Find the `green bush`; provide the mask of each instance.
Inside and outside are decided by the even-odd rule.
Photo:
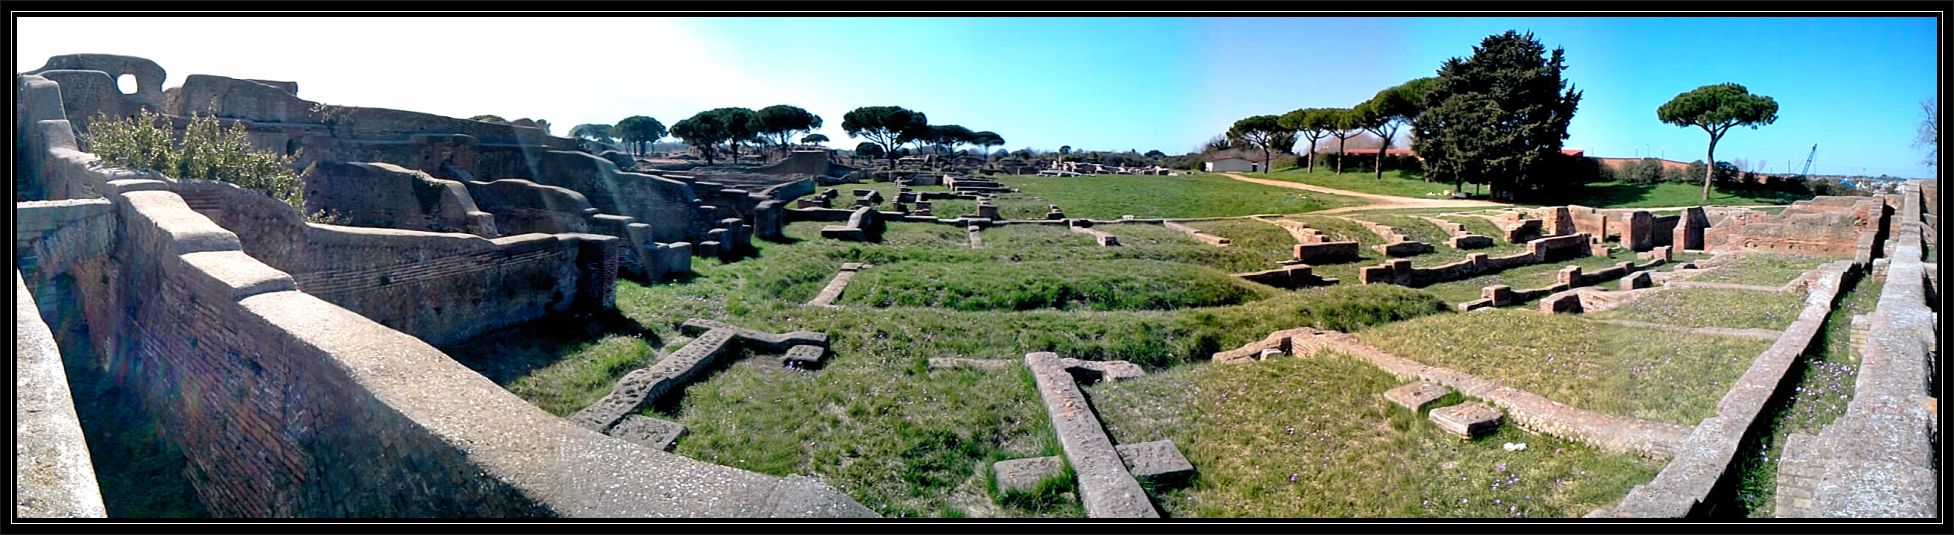
[[[87,149],[101,157],[104,164],[157,172],[179,179],[199,179],[225,182],[278,199],[304,212],[303,181],[295,172],[296,156],[283,156],[252,148],[243,125],[237,122],[227,129],[213,115],[192,115],[179,142],[174,140],[175,133],[166,116],[143,110],[138,116],[117,120],[100,113],[90,121]]]

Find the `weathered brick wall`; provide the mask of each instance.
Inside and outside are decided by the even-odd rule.
[[[1934,448],[1937,431],[1935,410],[1930,407],[1934,352],[1938,341],[1935,312],[1928,306],[1921,232],[1924,205],[1919,181],[1906,184],[1894,252],[1877,306],[1871,315],[1858,377],[1845,413],[1818,433],[1803,459],[1812,469],[1804,474],[1790,474],[1785,479],[1804,476],[1811,495],[1800,516],[1856,518],[1929,518],[1939,514],[1940,487]]]
[[[105,199],[72,199],[57,201],[35,201],[15,204],[15,244],[17,248],[16,264],[33,286],[55,274],[63,272],[84,261],[104,255],[109,250],[112,233],[109,202]]]
[[[292,276],[298,283],[298,289],[362,314],[385,325],[438,345],[457,342],[487,331],[573,310],[577,295],[602,295],[612,290],[579,284],[614,284],[616,260],[582,264],[593,266],[611,266],[612,272],[586,275],[579,272],[579,242],[612,240],[616,238],[585,234],[527,234],[491,239],[462,234],[308,224],[280,202],[227,184],[203,181],[181,181],[168,185],[194,209],[242,237],[244,252]],[[587,251],[591,254],[618,254],[613,244],[607,253],[602,249]]]
[[[689,185],[678,181],[650,175],[617,171],[615,165],[599,157],[578,152],[548,151],[541,154],[536,176],[524,177],[538,184],[562,187],[580,193],[602,213],[624,215],[651,226],[651,238],[658,242],[700,241],[710,224],[697,208],[701,204]]]
[[[1472,253],[1464,260],[1426,268],[1413,267],[1410,259],[1389,260],[1377,266],[1363,267],[1359,273],[1359,279],[1362,284],[1386,283],[1412,287],[1421,287],[1449,281],[1460,280],[1522,266],[1559,261],[1586,255],[1590,252],[1586,245],[1590,238],[1585,233],[1535,239],[1527,243],[1527,251],[1502,257],[1491,257],[1483,253]]]
[[[186,453],[191,465],[185,474],[209,509],[223,516],[479,517],[484,516],[693,517],[874,516],[870,511],[816,480],[798,477],[780,478],[715,465],[648,449],[576,427],[525,402],[421,341],[301,291],[291,277],[244,253],[244,242],[183,201],[166,181],[136,180],[117,170],[99,168],[93,155],[75,151],[71,136],[62,144],[34,148],[48,154],[46,173],[100,188],[114,205],[115,237],[111,255],[84,262],[74,276],[89,334],[100,358],[124,371],[166,439]],[[576,239],[576,248],[603,248],[604,240]],[[588,265],[606,255],[579,253]]]
[[[532,232],[550,233],[591,231],[587,220],[597,212],[582,195],[564,188],[540,185],[526,180],[514,179],[503,179],[490,182],[474,181],[463,182],[478,208],[494,215],[497,230],[511,235]]]
[[[1858,256],[1868,240],[1877,241],[1889,212],[1882,200],[1869,197],[1818,197],[1811,200],[1794,203],[1776,216],[1732,216],[1706,234],[1707,245],[1718,251],[1745,249],[1809,255],[1850,257]],[[1874,233],[1869,239],[1865,233]]]
[[[434,178],[387,163],[321,161],[310,166],[304,175],[305,201],[307,213],[325,212],[344,225],[438,232],[461,232],[487,237],[495,237],[498,229],[491,215],[479,209],[466,187],[461,182]]]

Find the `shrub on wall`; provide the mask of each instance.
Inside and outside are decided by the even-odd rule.
[[[303,181],[295,171],[296,156],[284,156],[252,148],[242,122],[227,129],[213,115],[192,115],[179,142],[166,116],[143,110],[136,116],[117,120],[100,113],[90,121],[87,150],[100,156],[104,164],[158,172],[179,179],[198,179],[225,182],[278,199],[300,211],[304,210]]]

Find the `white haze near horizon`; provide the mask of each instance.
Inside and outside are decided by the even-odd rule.
[[[554,135],[564,135],[577,123],[611,124],[628,115],[650,115],[668,125],[705,109],[732,106],[757,108],[791,101],[827,119],[822,130],[838,147],[849,137],[840,129],[840,116],[854,106],[811,85],[793,86],[760,78],[714,58],[706,42],[677,21],[652,18],[396,18],[374,17],[312,18],[80,18],[16,17],[16,73],[39,69],[49,57],[79,52],[138,56],[158,62],[168,74],[163,87],[177,87],[191,73],[297,82],[300,98],[328,104],[399,109],[456,117],[483,115],[549,120]],[[567,36],[575,36],[578,45],[561,45]]]

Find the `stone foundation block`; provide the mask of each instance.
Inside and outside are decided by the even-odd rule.
[[[679,423],[632,414],[624,417],[608,431],[609,435],[642,446],[663,451],[670,451],[675,447],[676,441],[686,433],[686,428]]]
[[[1435,383],[1420,381],[1391,389],[1383,394],[1386,399],[1397,405],[1413,411],[1420,411],[1427,405],[1439,399],[1452,392],[1450,388]]]
[[[1431,410],[1428,418],[1442,430],[1457,436],[1470,439],[1485,435],[1496,429],[1503,414],[1499,410],[1489,405],[1478,402],[1471,402]]]

